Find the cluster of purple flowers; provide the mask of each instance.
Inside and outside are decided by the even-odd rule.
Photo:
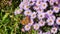
[[[19,4],[20,9],[15,10],[14,14],[16,15],[17,14],[21,14],[23,12],[23,13],[25,16],[29,16],[31,21],[31,23],[29,23],[26,25],[24,25],[24,29],[23,27],[22,31],[29,31],[31,28],[32,26],[34,29],[35,30],[39,30],[39,29],[47,24],[49,26],[53,26],[50,31],[42,33],[42,31],[39,32],[39,34],[49,34],[54,33],[52,34],[58,33],[56,32],[60,29],[59,28],[55,26],[58,25],[59,27],[60,23],[60,17],[55,18],[57,17],[53,14],[56,13],[54,14],[59,13],[60,9],[60,5],[59,7],[60,3],[59,5],[59,0],[23,0],[20,4],[20,6]],[[38,22],[34,21],[35,18],[36,20],[36,17]],[[46,20],[43,19],[47,18],[46,19]],[[25,11],[23,11],[23,10],[24,10]]]

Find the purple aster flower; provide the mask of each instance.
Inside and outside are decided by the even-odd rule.
[[[26,10],[25,12],[24,10],[24,15],[27,16],[28,15],[29,17],[32,13],[31,10]]]
[[[45,13],[39,13],[41,14],[36,14],[38,15],[38,19],[42,19],[45,18]]]
[[[60,18],[59,16],[56,20],[56,24],[60,25]]]
[[[51,29],[51,33],[55,34],[56,32],[57,34],[57,28],[56,27],[52,27]]]
[[[24,5],[24,10],[29,10],[30,6],[28,5]]]
[[[45,25],[46,22],[42,20],[41,19],[38,23],[40,27],[41,25],[41,27]]]
[[[27,0],[23,0],[24,5],[29,5],[29,1]]]
[[[36,14],[38,13],[34,12],[31,14],[31,18],[33,19],[36,18]]]
[[[33,26],[34,29],[37,30],[38,30],[40,26],[38,25],[40,24],[35,23]]]
[[[40,7],[40,6],[42,2],[41,1],[37,1],[36,4],[36,5]]]
[[[54,12],[57,13],[58,13],[60,8],[56,6],[54,6],[53,9]]]
[[[47,24],[50,26],[54,24],[54,20],[50,18],[47,19]]]
[[[14,13],[15,15],[19,14],[24,10],[20,9],[16,9]]]
[[[50,1],[50,3],[49,1],[50,5],[54,5],[54,2]]]
[[[38,10],[37,11],[38,14],[43,13],[43,9],[40,9]]]
[[[51,10],[49,10],[45,13],[49,15],[49,16],[53,14],[53,11]]]
[[[46,9],[48,5],[47,4],[46,2],[42,2],[40,8],[42,9]]]
[[[24,29],[27,31],[29,31],[31,27],[29,25],[25,25]]]
[[[34,10],[38,10],[40,7],[35,5],[33,8]]]
[[[19,6],[22,10],[24,7],[24,3],[22,1]]]

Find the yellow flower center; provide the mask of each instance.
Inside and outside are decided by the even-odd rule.
[[[45,7],[45,4],[43,4],[43,7]]]
[[[53,13],[51,12],[50,10],[49,14]]]
[[[36,29],[38,27],[36,24]]]
[[[26,8],[29,8],[29,6],[26,6]]]
[[[60,20],[58,20],[59,21],[60,23]]]
[[[43,22],[40,23],[43,24]]]
[[[55,9],[56,10],[58,10],[57,6]]]
[[[39,16],[42,17],[42,15]]]
[[[28,15],[30,12],[27,12]]]
[[[27,25],[26,28],[29,28]]]
[[[35,16],[34,14],[33,17]]]
[[[52,23],[52,20],[48,21],[51,23]]]

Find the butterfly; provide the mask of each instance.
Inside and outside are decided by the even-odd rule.
[[[28,24],[30,22],[30,18],[27,16],[21,20],[21,24],[24,25]]]

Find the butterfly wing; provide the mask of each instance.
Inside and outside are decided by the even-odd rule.
[[[24,25],[28,24],[30,20],[28,16],[26,16],[21,22],[22,25]]]

